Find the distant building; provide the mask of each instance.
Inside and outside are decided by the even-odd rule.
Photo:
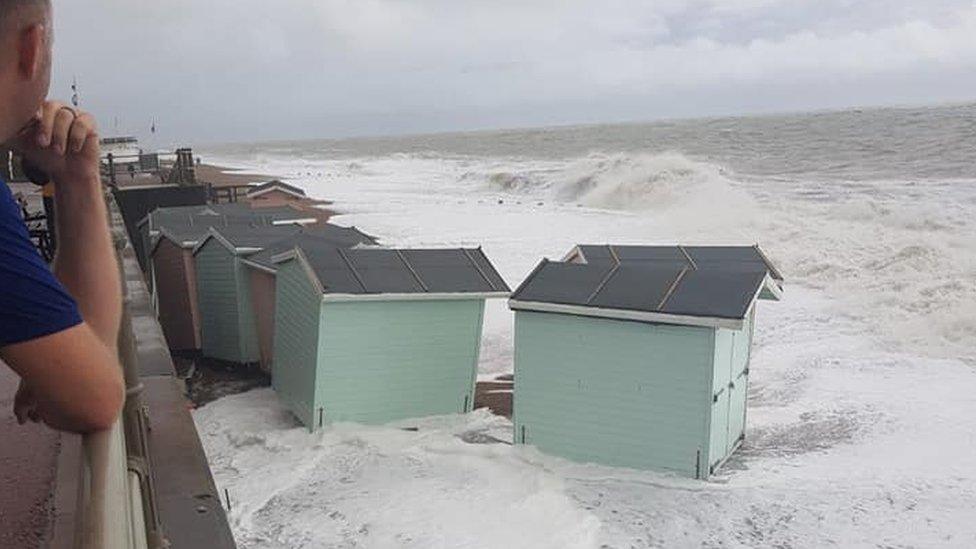
[[[342,249],[329,246],[303,246],[275,256],[277,297],[275,322],[273,386],[280,398],[310,430],[337,421],[381,423],[407,418],[468,412],[472,410],[485,300],[509,296],[509,289],[480,249],[406,250],[378,249]]]
[[[744,440],[750,352],[758,298],[779,300],[784,279],[757,247],[603,246],[578,246],[561,262],[544,260],[513,295],[509,305],[515,312],[515,389],[513,418],[516,444],[531,444],[543,451],[584,462],[669,471],[696,478],[707,478]]]
[[[303,189],[283,182],[278,180],[274,180],[263,184],[252,186],[248,191],[246,196],[247,200],[251,202],[253,207],[277,206],[294,203],[305,203],[310,200]]]
[[[105,137],[100,140],[100,148],[103,159],[107,159],[111,153],[115,164],[126,163],[138,163],[142,150],[136,137],[130,136]]]

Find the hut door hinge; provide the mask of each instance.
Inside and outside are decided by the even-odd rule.
[[[467,413],[469,410],[469,405],[470,395],[465,394],[464,398],[464,402],[462,410],[462,413]]]
[[[526,427],[527,426],[523,425],[520,428],[520,443],[525,444],[526,442]]]
[[[713,395],[713,403],[718,403],[719,399],[721,396],[725,391],[727,387],[723,387],[722,389]]]
[[[320,407],[318,411],[318,425],[321,429],[324,425],[324,408]]]

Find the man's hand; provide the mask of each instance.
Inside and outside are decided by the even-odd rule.
[[[35,422],[40,422],[41,418],[34,395],[22,380],[15,397],[14,406],[14,412],[19,424],[23,425],[29,421]]]
[[[92,116],[60,102],[47,101],[42,106],[31,123],[22,130],[13,144],[15,149],[37,168],[48,174],[54,183],[63,183],[70,184],[74,181],[98,181],[100,156],[99,141],[95,120]]]

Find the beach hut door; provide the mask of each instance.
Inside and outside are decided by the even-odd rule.
[[[728,452],[731,452],[742,439],[744,434],[748,380],[748,347],[743,344],[743,339],[749,336],[744,332],[740,333],[736,332],[733,337],[733,343],[731,381],[729,385],[729,405]]]
[[[724,458],[727,454],[728,442],[729,402],[729,390],[726,382],[716,388],[712,401],[711,422],[712,427],[710,433],[709,450],[710,469],[714,469]]]

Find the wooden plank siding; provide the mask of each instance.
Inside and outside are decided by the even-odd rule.
[[[711,398],[714,329],[673,326],[533,312],[517,311],[515,323],[515,389],[513,421],[515,442],[536,445],[540,450],[578,461],[636,468],[673,471],[693,477],[702,472],[708,441],[708,420]]]
[[[198,329],[199,323],[196,299],[197,293],[195,278],[195,270],[189,250],[184,250],[171,241],[164,238],[160,242],[152,257],[152,273],[155,280],[155,301],[159,319],[170,350],[197,350],[200,345]]]
[[[375,424],[416,417],[462,413],[472,410],[485,302],[481,299],[423,301],[323,302],[321,312],[315,409],[322,409],[326,422],[347,421]]]
[[[258,363],[260,359],[260,348],[257,331],[250,284],[250,268],[245,265],[238,256],[233,256],[234,282],[236,287],[238,332],[238,340],[240,344],[240,363]]]
[[[222,360],[239,363],[257,362],[259,357],[250,300],[250,294],[246,268],[233,253],[211,237],[195,255],[202,338],[202,351],[205,356]]]
[[[278,396],[300,421],[310,428],[319,424],[314,412],[317,366],[319,350],[319,323],[321,316],[322,295],[309,279],[307,273],[298,261],[288,261],[279,265],[275,281],[275,336],[273,340],[274,360],[272,371],[272,385]]]
[[[260,365],[263,371],[270,374],[272,369],[273,344],[275,317],[275,274],[253,268],[248,268],[250,280],[250,293],[258,342]]]

